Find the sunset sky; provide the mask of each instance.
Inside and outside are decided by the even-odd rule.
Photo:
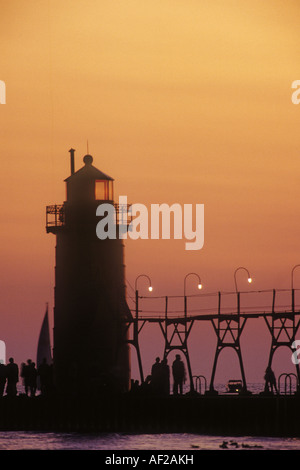
[[[25,0],[1,0],[0,39],[0,79],[6,83],[6,105],[0,105],[1,192],[0,339],[6,341],[7,357],[14,356],[17,363],[35,357],[38,336],[47,301],[52,325],[55,249],[55,237],[45,232],[45,206],[65,201],[65,178],[70,175],[69,149],[75,148],[75,170],[80,169],[88,144],[95,166],[115,179],[115,196],[127,195],[129,203],[205,204],[205,241],[202,251],[185,251],[184,240],[128,240],[125,244],[126,277],[130,296],[137,276],[144,273],[150,276],[156,295],[183,295],[184,276],[190,272],[199,273],[203,283],[203,292],[234,291],[234,270],[245,265],[254,279],[251,289],[290,289],[292,267],[300,262],[300,131],[300,105],[291,103],[292,82],[300,78],[300,54],[299,41],[300,9],[299,0],[214,0],[207,2],[196,0]],[[261,381],[267,361],[271,341],[265,324],[260,320],[247,325],[243,334],[243,341],[246,376],[249,382]],[[205,324],[194,333],[191,351],[194,370],[209,377],[216,341],[211,325]],[[145,326],[142,336],[146,375],[156,355],[163,354],[161,331]],[[237,361],[231,351],[224,353],[216,379],[223,382],[238,375]],[[294,369],[289,352],[278,353],[273,364],[276,374]],[[240,290],[250,290],[245,274],[241,271],[238,278]],[[189,294],[197,293],[195,280],[191,277],[187,285]],[[300,268],[295,273],[295,287],[300,288]],[[141,281],[138,289],[146,294],[146,283]]]

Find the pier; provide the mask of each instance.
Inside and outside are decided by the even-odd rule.
[[[282,346],[288,347],[293,355],[296,350],[294,344],[300,321],[300,310],[296,305],[297,289],[198,294],[189,296],[140,296],[136,289],[134,300],[135,305],[126,321],[128,342],[136,349],[142,385],[145,383],[139,344],[140,331],[152,322],[158,324],[164,339],[164,358],[174,349],[182,352],[188,365],[189,391],[182,395],[160,395],[147,388],[140,387],[124,393],[107,391],[91,393],[83,390],[74,394],[71,389],[67,394],[53,393],[48,396],[41,395],[30,397],[21,394],[12,398],[5,396],[0,400],[0,431],[7,431],[73,432],[161,433],[191,433],[240,436],[244,435],[284,437],[300,437],[300,415],[299,364],[295,362],[295,373],[281,374],[278,378],[278,394],[266,392],[252,393],[248,390],[240,341],[246,321],[263,317],[270,335],[270,351],[266,362],[271,366],[275,351]],[[210,380],[201,375],[195,376],[190,366],[188,339],[195,322],[210,322],[216,337],[216,348]],[[220,353],[226,346],[236,350],[240,365],[243,387],[239,394],[218,394],[214,387],[214,377]],[[257,303],[262,298],[266,303]],[[164,310],[158,309],[163,304]]]
[[[269,356],[265,361],[267,365],[272,366],[274,355],[278,348],[285,346],[291,350],[291,357],[296,354],[295,342],[300,322],[300,310],[297,304],[296,299],[299,289],[288,289],[223,292],[178,296],[141,296],[137,289],[132,300],[134,304],[127,319],[127,326],[130,333],[128,342],[134,347],[136,351],[141,382],[145,381],[139,342],[139,334],[146,325],[152,323],[158,324],[164,340],[164,350],[163,357],[167,357],[171,351],[177,350],[183,353],[186,361],[190,385],[190,392],[194,391],[195,382],[190,362],[188,342],[192,328],[198,322],[209,322],[212,326],[216,336],[216,347],[208,392],[215,393],[214,384],[216,369],[220,353],[226,348],[232,348],[237,354],[243,385],[243,391],[247,392],[247,385],[240,339],[247,321],[263,318],[270,336],[270,347]],[[295,356],[295,374],[298,391],[300,381],[299,362]]]

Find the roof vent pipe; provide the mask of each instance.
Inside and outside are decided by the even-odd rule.
[[[70,161],[71,171],[71,175],[73,175],[75,171],[75,167],[74,156],[75,150],[71,148],[69,151],[70,153]]]

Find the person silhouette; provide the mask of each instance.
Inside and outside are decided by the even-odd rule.
[[[173,394],[178,396],[178,391],[181,395],[183,392],[183,384],[185,381],[185,369],[183,361],[181,359],[179,354],[177,354],[175,359],[172,365],[173,381]]]
[[[161,364],[159,356],[158,358],[157,356],[155,362],[152,366],[151,371],[151,381],[152,389],[154,393],[158,393],[160,391],[161,385]]]
[[[264,378],[265,380],[265,391],[268,391],[274,393],[274,389],[277,394],[278,392],[276,382],[275,374],[274,373],[270,366],[269,365],[266,369]]]
[[[6,382],[6,366],[1,361],[0,364],[0,397],[2,397],[3,396]]]
[[[14,363],[14,359],[10,356],[9,361],[9,362],[6,366],[7,383],[6,390],[7,396],[11,397],[15,397],[17,394],[17,384],[19,380],[19,370],[18,365]]]
[[[34,362],[31,362],[29,369],[29,379],[30,395],[31,397],[35,396],[37,388],[37,370]]]

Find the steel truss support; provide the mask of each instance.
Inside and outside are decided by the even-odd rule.
[[[300,319],[296,319],[294,312],[294,302],[292,304],[292,312],[288,313],[285,312],[275,313],[274,304],[275,306],[275,290],[273,293],[273,312],[271,317],[264,317],[266,324],[271,335],[271,342],[268,365],[271,367],[275,351],[282,346],[286,346],[294,353],[295,350],[293,346],[300,322]],[[299,364],[295,364],[296,369],[298,382],[297,383],[297,387],[299,392],[300,376]],[[292,292],[292,299],[294,300],[294,292]]]
[[[217,364],[219,356],[222,350],[227,347],[231,347],[236,351],[239,361],[240,368],[243,386],[243,391],[247,391],[247,387],[240,344],[240,338],[246,322],[246,318],[241,318],[240,313],[240,294],[238,291],[237,296],[237,314],[232,314],[228,315],[224,314],[221,315],[221,293],[219,293],[218,312],[218,316],[216,320],[214,319],[211,320],[214,330],[217,336],[217,343],[212,372],[209,391],[214,393],[214,382]]]
[[[167,358],[168,354],[172,351],[177,350],[181,351],[184,355],[186,361],[190,385],[190,391],[194,391],[194,387],[193,378],[189,355],[188,347],[187,342],[190,333],[195,320],[187,321],[187,300],[185,295],[184,299],[185,311],[184,318],[180,319],[174,319],[168,318],[168,297],[165,297],[165,317],[164,322],[159,323],[165,341],[164,354],[164,358]]]

